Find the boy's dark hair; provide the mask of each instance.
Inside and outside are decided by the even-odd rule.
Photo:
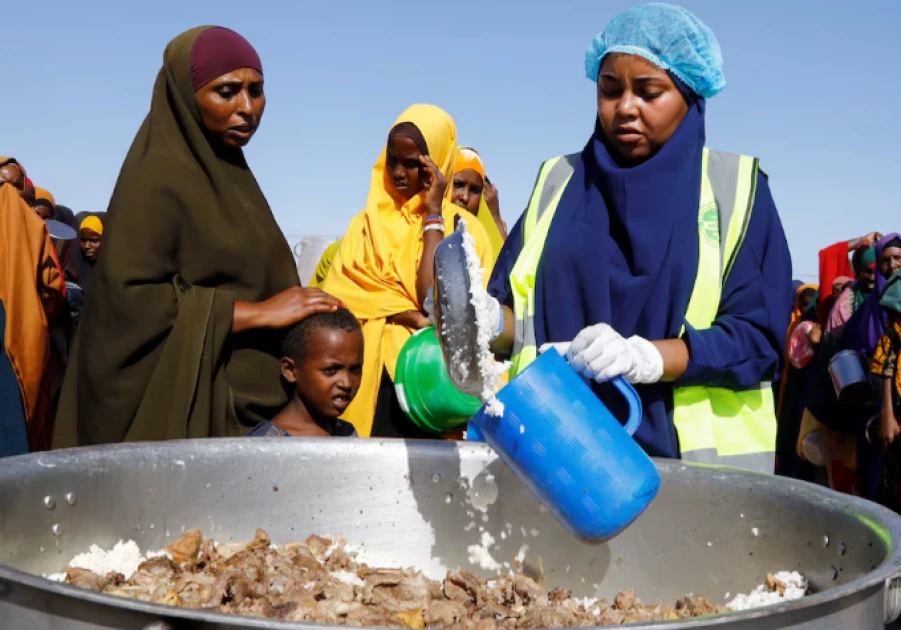
[[[356,332],[362,332],[361,325],[354,315],[346,308],[340,308],[334,311],[323,313],[315,313],[302,320],[287,330],[282,338],[281,351],[281,356],[290,358],[297,363],[305,359],[307,345],[312,332],[319,329],[340,330],[351,333]]]

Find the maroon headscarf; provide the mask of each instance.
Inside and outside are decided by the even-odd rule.
[[[206,30],[197,37],[192,47],[190,62],[192,84],[195,92],[208,83],[220,76],[240,68],[252,68],[263,74],[261,61],[256,51],[246,39],[239,34],[229,29],[221,27],[214,27]]]

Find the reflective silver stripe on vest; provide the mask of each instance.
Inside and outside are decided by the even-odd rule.
[[[762,452],[728,456],[720,456],[715,448],[701,449],[681,453],[681,460],[688,462],[711,465],[726,466],[756,472],[773,474],[775,466],[775,452]]]
[[[734,213],[737,190],[737,178],[741,159],[740,155],[709,150],[707,173],[718,209],[720,241],[720,277],[722,277],[725,263],[724,259],[729,227]]]
[[[551,202],[561,186],[564,186],[572,175],[580,158],[580,153],[563,155],[553,166],[547,176],[538,201],[538,210],[535,222],[537,224],[550,206]]]
[[[551,168],[544,181],[544,185],[540,193],[534,225],[537,226],[544,214],[549,208],[560,187],[566,185],[573,172],[581,154],[576,153],[562,156]],[[519,354],[524,347],[533,347],[537,345],[534,316],[525,312],[520,318],[518,313],[514,323],[514,355]],[[527,234],[524,228],[523,235],[523,246],[531,234]]]

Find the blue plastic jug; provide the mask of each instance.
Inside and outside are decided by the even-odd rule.
[[[615,536],[628,526],[647,508],[659,490],[660,478],[656,466],[632,437],[641,422],[642,406],[636,391],[620,377],[611,381],[628,402],[630,413],[626,426],[622,426],[579,376],[555,350],[548,350],[498,393],[497,398],[506,406],[502,417],[488,415],[484,406],[470,421],[467,439],[487,442],[539,499],[574,536],[588,543],[601,543]]]

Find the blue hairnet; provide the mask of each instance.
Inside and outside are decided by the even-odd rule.
[[[641,56],[662,69],[671,72],[686,84],[697,94],[705,98],[713,97],[727,85],[723,73],[723,60],[720,47],[712,31],[689,11],[681,7],[665,3],[652,3],[632,7],[615,16],[601,34],[594,38],[585,55],[586,76],[593,82],[597,81],[602,60],[608,53],[623,53]]]

